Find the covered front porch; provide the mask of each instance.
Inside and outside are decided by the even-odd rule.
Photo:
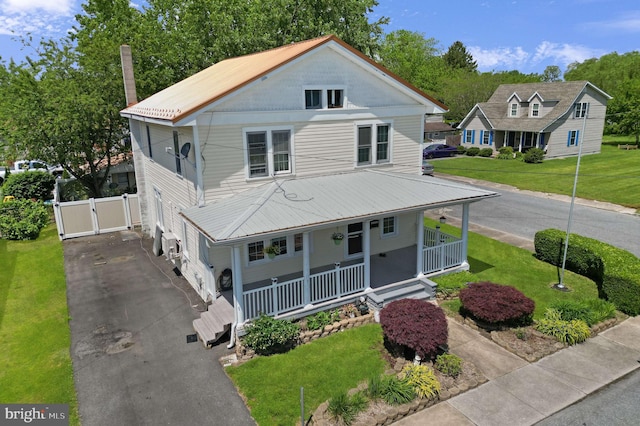
[[[311,310],[326,302],[347,301],[384,289],[408,285],[416,282],[420,279],[438,275],[446,271],[460,270],[468,268],[466,260],[466,230],[462,239],[441,231],[438,225],[436,228],[423,227],[419,233],[420,244],[371,255],[310,269],[307,276],[302,272],[284,275],[236,286],[233,294],[238,312],[243,313],[243,320],[247,321],[257,317],[263,313],[270,316],[286,316],[291,312]],[[418,217],[421,222],[424,216],[422,212]]]
[[[548,134],[541,132],[513,130],[496,130],[496,141],[502,141],[502,144],[497,144],[496,148],[498,149],[503,146],[508,147],[512,147],[514,152],[525,152],[531,148],[545,149],[545,142],[548,138]]]

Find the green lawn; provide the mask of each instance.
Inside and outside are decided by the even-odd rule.
[[[0,239],[0,270],[3,274],[0,284],[0,340],[3,346],[0,355],[0,403],[59,403],[70,404],[70,424],[75,425],[79,424],[76,395],[74,386],[72,364],[70,356],[70,329],[68,323],[68,315],[62,245],[57,236],[55,225],[48,225],[36,241],[9,241]]]
[[[553,289],[552,285],[559,282],[559,268],[536,259],[531,252],[489,238],[475,233],[469,233],[468,258],[472,276],[465,275],[458,278],[454,276],[433,279],[437,282],[444,280],[483,281],[489,281],[515,287],[521,291],[535,302],[534,318],[541,318],[549,304],[557,300],[581,300],[597,298],[598,294],[596,284],[591,280],[569,271],[565,271],[563,282],[572,291],[568,292],[561,292]],[[443,224],[443,231],[460,237],[460,229]],[[458,303],[452,302],[446,305],[452,309],[457,309]],[[428,219],[424,222],[429,226],[433,227],[435,222]]]
[[[377,324],[369,324],[329,336],[298,347],[288,353],[255,358],[237,367],[228,367],[226,371],[245,398],[252,415],[260,426],[273,425],[293,425],[300,422],[300,388],[304,387],[305,419],[322,403],[337,393],[356,387],[358,383],[372,376],[381,374],[386,369],[386,362],[381,358],[382,334],[381,327]]]
[[[502,160],[463,156],[453,159],[433,162],[436,172],[473,178],[511,185],[522,189],[570,195],[572,194],[577,161],[577,157],[547,160],[539,164],[530,164],[514,160]],[[581,198],[603,201],[640,209],[640,200],[635,189],[640,183],[640,150],[621,150],[617,148],[617,143],[633,143],[633,138],[612,138],[602,145],[601,154],[583,155],[581,159],[576,195]]]

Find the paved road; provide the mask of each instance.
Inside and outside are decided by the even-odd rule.
[[[533,195],[530,191],[522,191],[502,185],[474,185],[483,188],[499,192],[502,196],[472,204],[470,208],[470,222],[483,226],[514,234],[532,240],[537,231],[549,228],[555,228],[566,231],[568,223],[570,204],[570,197],[537,194]],[[575,202],[571,227],[571,232],[599,240],[627,250],[640,257],[640,216],[583,205]],[[461,206],[445,209],[445,216],[461,218],[462,212]]]
[[[620,380],[609,385],[579,402],[558,412],[537,424],[539,426],[607,426],[611,425],[630,426],[639,424],[640,410],[638,403],[640,399],[640,370],[636,370]]]

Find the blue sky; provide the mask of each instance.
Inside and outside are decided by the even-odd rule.
[[[462,0],[454,1],[401,0],[378,0],[379,4],[374,10],[373,18],[388,16],[391,23],[384,28],[386,32],[402,29],[423,33],[428,39],[432,37],[439,41],[439,46],[443,51],[457,39],[464,44],[477,62],[480,71],[518,70],[524,73],[542,72],[547,65],[557,65],[564,71],[569,63],[581,61],[615,51],[621,53],[640,49],[640,2],[636,0]],[[19,62],[34,51],[22,49],[15,35],[58,38],[73,27],[75,14],[80,12],[81,0],[0,0],[0,55],[4,61],[12,57]]]

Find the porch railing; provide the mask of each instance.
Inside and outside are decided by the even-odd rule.
[[[438,229],[425,228],[424,237],[423,260],[423,272],[426,274],[442,270],[460,265],[464,262],[463,253],[463,243],[461,239],[443,232]]]
[[[271,316],[301,308],[306,305],[304,290],[304,277],[294,279],[280,283],[274,278],[271,285],[244,292],[243,296],[245,319],[249,320],[257,317],[262,313]],[[362,263],[343,267],[336,263],[335,269],[310,275],[309,280],[310,288],[309,303],[314,304],[364,290],[364,265]]]

